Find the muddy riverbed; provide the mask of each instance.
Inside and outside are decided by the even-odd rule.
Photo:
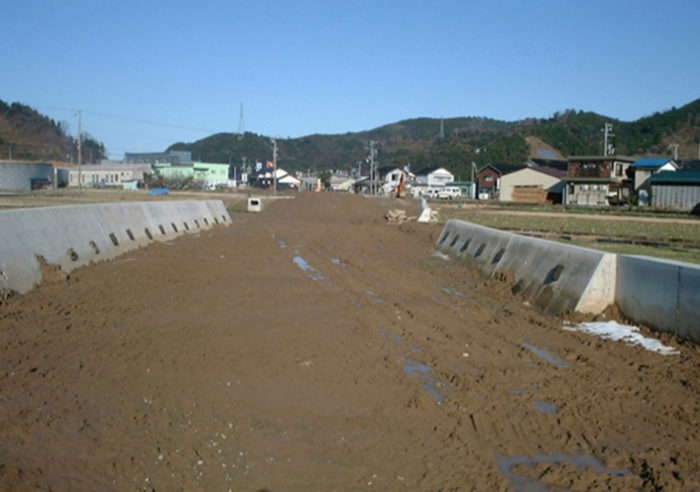
[[[700,489],[700,447],[698,443],[700,352],[697,347],[642,329],[674,351],[671,356],[565,328],[590,319],[580,315],[559,318],[545,317],[498,280],[487,281],[433,250],[441,226],[414,223],[387,224],[383,217],[388,208],[402,208],[415,215],[414,201],[382,201],[341,194],[306,194],[268,204],[262,214],[234,214],[232,225],[149,246],[116,259],[76,270],[70,276],[54,275],[32,292],[0,302],[0,488],[4,490],[231,490],[235,491],[380,490],[659,490]],[[605,319],[620,320],[612,308]]]

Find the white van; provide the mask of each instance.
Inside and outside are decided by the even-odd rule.
[[[456,199],[461,197],[461,191],[459,187],[445,187],[436,194],[439,199]]]

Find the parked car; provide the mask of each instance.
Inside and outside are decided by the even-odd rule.
[[[440,199],[458,199],[461,195],[461,191],[459,187],[448,187],[450,186],[444,188],[437,193],[437,197]]]

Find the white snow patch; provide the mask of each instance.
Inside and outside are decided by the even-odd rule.
[[[587,322],[572,326],[566,324],[562,327],[568,331],[577,331],[600,336],[601,338],[616,341],[622,341],[630,345],[640,345],[644,348],[651,351],[657,352],[663,355],[677,355],[680,353],[677,349],[662,344],[659,340],[645,337],[639,332],[639,327],[620,324],[614,321],[606,322]]]
[[[436,257],[445,260],[450,260],[450,257],[447,255],[443,253],[438,251],[434,251],[432,255],[434,257]]]

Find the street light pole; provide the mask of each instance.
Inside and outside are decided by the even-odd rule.
[[[79,187],[79,191],[82,192],[82,145],[81,147],[82,139],[82,131],[81,114],[81,110],[77,110],[78,122],[78,164],[79,170],[78,175]]]

